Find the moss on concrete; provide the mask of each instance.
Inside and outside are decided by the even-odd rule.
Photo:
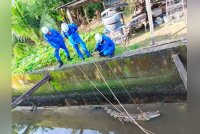
[[[110,87],[114,90],[122,90],[121,86],[112,72],[108,66],[109,65],[115,73],[127,88],[128,90],[142,86],[145,87],[157,85],[176,83],[180,83],[179,75],[171,59],[171,54],[176,53],[180,53],[183,59],[185,59],[186,54],[186,48],[183,44],[178,46],[173,46],[165,48],[163,46],[156,51],[147,51],[139,53],[121,57],[116,57],[112,59],[108,59],[97,61],[96,63],[103,76],[104,76]],[[46,75],[47,71],[52,77],[51,82],[45,84],[38,89],[34,94],[35,95],[53,94],[57,92],[92,92],[94,88],[76,65],[72,66],[69,66],[54,70],[46,70],[39,72],[33,72],[28,74],[20,75],[14,75],[12,78],[13,96],[19,95],[23,93],[29,89]],[[103,91],[108,91],[106,86],[104,83],[102,78],[94,64],[91,62],[84,64],[80,64],[80,66],[96,86]],[[108,64],[107,66],[106,61]]]

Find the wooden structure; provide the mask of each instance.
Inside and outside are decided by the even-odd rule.
[[[154,45],[155,45],[154,34],[154,28],[152,14],[151,5],[151,1],[149,0],[145,0],[146,4],[146,8],[148,17],[149,24],[151,37],[151,44]]]
[[[166,0],[166,13],[168,21],[170,21],[174,18],[178,20],[180,17],[184,15],[186,5],[186,1],[184,0]]]
[[[94,2],[92,3],[96,2],[100,2],[103,0],[74,0],[70,2],[60,6],[56,8],[57,10],[62,9],[66,10],[70,23],[73,23],[74,22],[72,17],[71,10],[76,8],[84,6],[91,2]]]
[[[84,6],[91,2],[103,2],[104,8],[106,8],[105,5],[106,7],[105,2],[111,3],[109,1],[103,0],[74,0],[70,2],[65,4],[58,7],[57,6],[57,10],[62,9],[66,10],[70,23],[74,23],[71,12],[71,10],[79,7]],[[147,6],[146,6],[148,18],[150,27],[151,39],[151,44],[153,45],[155,44],[154,35],[153,23],[152,18],[151,2],[150,0],[145,0]],[[118,0],[119,2],[120,4],[120,0]],[[115,0],[115,4],[117,4],[116,2]]]

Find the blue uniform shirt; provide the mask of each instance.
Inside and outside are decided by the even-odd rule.
[[[67,38],[68,38],[71,44],[73,45],[77,44],[77,40],[81,39],[80,38],[77,32],[78,28],[79,27],[75,24],[68,24],[69,28],[70,29],[66,32],[62,31],[62,35]]]
[[[96,49],[101,48],[100,52],[103,52],[109,49],[110,51],[114,51],[115,49],[115,43],[108,37],[104,35],[102,35],[102,42],[101,43],[97,43],[96,45]]]
[[[55,48],[59,48],[64,45],[65,45],[64,40],[61,34],[57,31],[53,29],[50,29],[51,35],[45,34],[44,37],[47,42],[53,47]]]

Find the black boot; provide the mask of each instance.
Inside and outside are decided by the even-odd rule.
[[[100,57],[104,57],[104,56],[103,52],[100,52],[99,55]]]
[[[83,58],[79,58],[84,61],[85,60],[84,56]]]
[[[108,57],[112,58],[114,55],[114,53],[113,53]]]
[[[73,59],[69,57],[68,58],[67,56],[67,60],[70,61]]]
[[[59,66],[60,68],[63,64],[64,63],[60,60],[58,60],[59,64],[58,68]]]

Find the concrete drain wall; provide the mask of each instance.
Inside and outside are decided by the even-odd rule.
[[[149,93],[151,94],[157,91],[160,93],[169,93],[171,88],[173,92],[179,84],[178,93],[182,93],[186,94],[185,90],[177,70],[171,58],[172,54],[178,53],[186,68],[187,60],[187,49],[185,45],[179,44],[168,44],[164,45],[151,48],[146,48],[135,50],[132,52],[127,52],[121,56],[116,56],[111,59],[96,60],[95,62],[108,83],[115,93],[123,93],[125,92],[120,84],[106,63],[106,61],[129,91],[133,93]],[[52,81],[45,84],[36,91],[32,96],[49,96],[61,94],[70,95],[74,97],[75,95],[84,97],[84,95],[93,94],[95,90],[94,88],[76,65],[65,65],[63,68],[57,69],[52,70],[47,68],[48,69],[39,70],[31,73],[23,74],[17,74],[12,76],[12,89],[13,97],[20,95],[32,87],[36,83],[44,77],[47,71],[52,77]],[[85,62],[79,63],[80,66],[96,86],[104,93],[110,95],[109,91],[107,87],[104,83],[97,69],[93,63],[89,61],[90,62]],[[164,87],[168,87],[168,90],[164,89]]]

